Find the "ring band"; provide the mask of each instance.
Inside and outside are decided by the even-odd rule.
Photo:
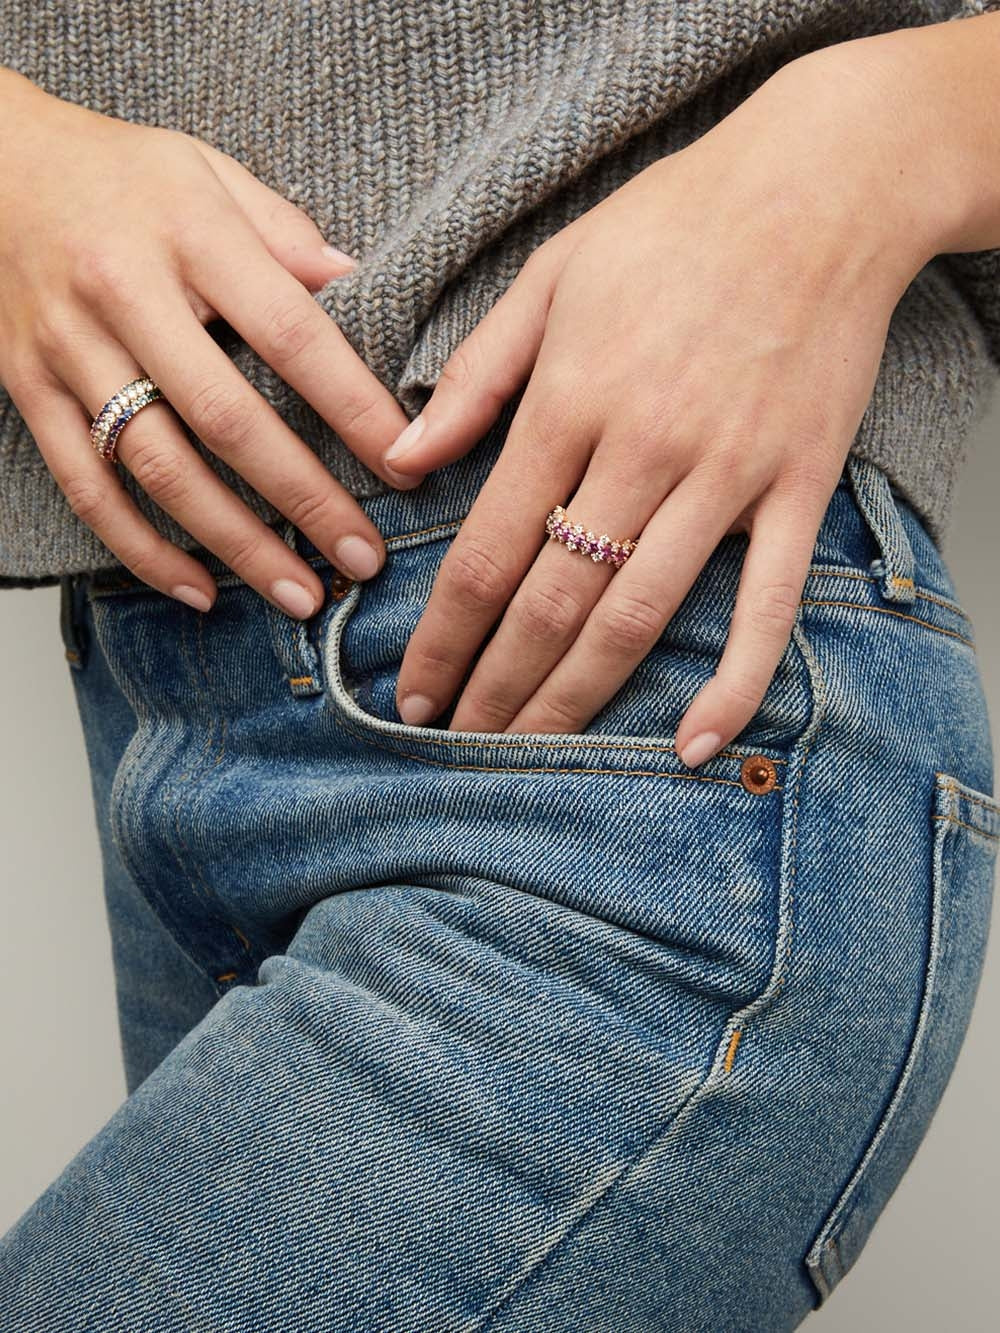
[[[584,530],[582,523],[571,524],[564,506],[556,505],[546,517],[545,529],[551,538],[560,541],[570,549],[591,557],[595,562],[604,561],[620,568],[636,548],[637,540],[613,540],[605,533],[596,536],[591,530]]]
[[[129,419],[143,407],[164,395],[151,378],[143,374],[127,383],[105,403],[91,424],[90,433],[93,446],[102,458],[112,462],[116,461],[115,448],[118,436]]]

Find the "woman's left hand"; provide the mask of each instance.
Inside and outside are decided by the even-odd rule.
[[[386,459],[401,472],[426,473],[463,455],[482,437],[506,400],[528,381],[502,451],[448,552],[402,661],[396,701],[404,721],[426,724],[446,708],[484,637],[503,615],[457,702],[450,729],[519,732],[580,732],[651,650],[723,534],[745,531],[749,540],[728,639],[716,672],[691,702],[675,737],[683,762],[695,767],[730,741],[756,713],[788,643],[819,527],[874,387],[892,311],[912,276],[935,254],[933,208],[907,196],[903,131],[877,62],[861,40],[815,51],[786,65],[700,140],[650,166],[539,247],[492,310],[452,354],[405,450]],[[636,550],[618,570],[547,539],[544,519],[558,502],[587,530],[638,539]]]

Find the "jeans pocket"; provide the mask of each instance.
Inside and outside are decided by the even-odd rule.
[[[375,578],[353,585],[345,598],[324,609],[316,633],[327,704],[344,728],[381,745],[403,743],[427,755],[476,751],[477,762],[542,763],[557,766],[578,758],[573,752],[647,754],[651,763],[675,762],[674,735],[691,701],[716,670],[726,644],[746,539],[736,534],[722,538],[655,644],[581,733],[509,733],[448,730],[448,722],[465,682],[433,725],[415,726],[401,722],[394,697],[406,647],[423,611],[458,524],[421,539],[419,534],[398,547],[391,542],[388,562]],[[780,762],[807,727],[815,709],[814,669],[800,627],[792,635],[756,713],[728,747],[698,770],[738,775],[741,761],[759,752]],[[488,638],[477,650],[466,672],[466,680],[487,645]]]
[[[922,987],[911,1037],[894,1086],[856,1164],[806,1255],[806,1265],[822,1303],[857,1259],[886,1203],[894,1192],[925,1133],[947,1085],[967,1029],[983,964],[989,928],[995,864],[1000,837],[1000,802],[946,772],[936,772],[929,802],[930,881]]]
[[[84,605],[87,592],[85,576],[78,574],[62,575],[59,581],[60,595],[60,632],[66,660],[72,670],[83,671],[87,663],[89,644]]]

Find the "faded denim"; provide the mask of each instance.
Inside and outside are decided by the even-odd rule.
[[[795,1328],[849,1270],[928,1127],[965,1033],[983,962],[1000,826],[989,725],[972,630],[942,558],[914,511],[873,464],[851,455],[820,529],[793,636],[758,712],[736,740],[698,770],[686,770],[671,744],[678,721],[724,648],[746,536],[724,536],[654,649],[582,735],[475,733],[401,724],[393,702],[399,663],[444,555],[502,443],[507,413],[470,454],[409,490],[361,502],[387,540],[389,559],[373,581],[350,585],[288,524],[284,535],[314,563],[329,590],[323,608],[305,624],[283,617],[209,553],[198,552],[220,580],[218,605],[205,616],[142,585],[124,569],[63,579],[62,631],[88,747],[103,855],[129,1097],[0,1243],[0,1328],[5,1333],[366,1333],[761,1333]]]

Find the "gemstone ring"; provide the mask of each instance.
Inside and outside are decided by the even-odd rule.
[[[605,533],[596,536],[592,530],[585,530],[581,523],[571,524],[564,506],[556,505],[546,517],[545,529],[551,538],[560,541],[569,549],[591,557],[595,562],[602,561],[614,565],[616,569],[623,565],[637,545],[637,540],[613,540]]]
[[[105,461],[116,462],[115,449],[118,436],[129,419],[144,406],[165,395],[149,376],[142,375],[129,382],[107,401],[93,420],[90,429],[91,440],[94,448]]]

